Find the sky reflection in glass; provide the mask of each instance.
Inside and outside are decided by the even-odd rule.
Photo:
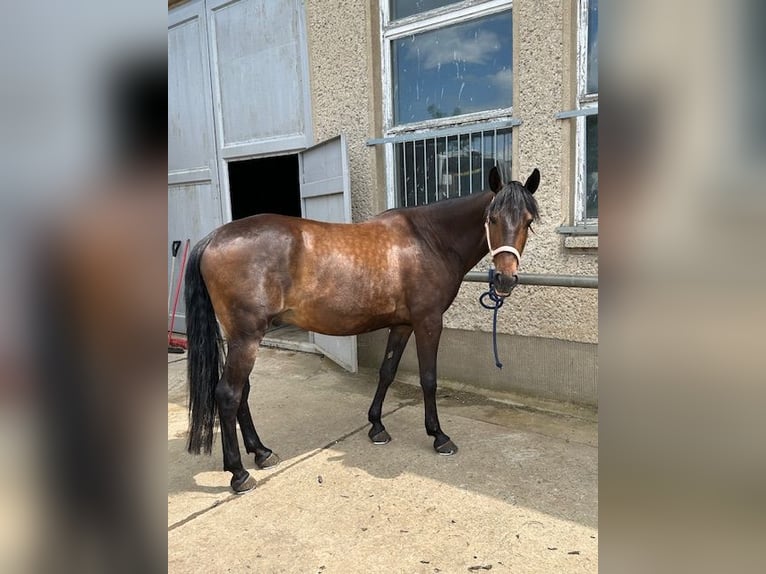
[[[486,17],[397,39],[392,42],[394,105],[394,121],[397,125],[500,108],[509,108],[512,104],[512,21],[511,10]]]
[[[588,7],[588,52],[587,56],[588,60],[587,65],[587,93],[598,93],[598,0],[590,0]]]

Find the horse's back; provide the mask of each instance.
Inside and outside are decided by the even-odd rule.
[[[202,271],[221,322],[232,324],[237,321],[233,309],[240,315],[261,314],[276,317],[309,330],[331,334],[361,333],[399,321],[407,321],[405,279],[417,260],[417,245],[412,242],[408,221],[395,213],[385,213],[368,221],[356,224],[338,224],[272,214],[256,215],[226,224],[214,232],[203,257]]]
[[[404,267],[411,267],[415,257],[406,222],[395,217],[372,218],[360,224],[329,224],[307,220],[301,230],[301,248],[295,255],[295,280],[286,299],[286,319],[311,330],[331,334],[351,334],[364,332],[409,319],[406,302],[407,293]]]
[[[264,233],[285,232],[301,222],[301,218],[277,214],[265,213],[250,216],[232,221],[221,226],[212,232],[213,238],[210,245],[214,247],[241,240],[254,239]]]

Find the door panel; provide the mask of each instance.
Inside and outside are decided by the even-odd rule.
[[[172,286],[170,280],[172,261],[171,241],[190,239],[192,246],[209,232],[223,223],[216,156],[216,145],[211,94],[204,1],[185,4],[169,11],[168,36],[168,246],[168,277],[170,290],[175,295],[183,253],[183,246],[177,255]],[[174,331],[185,332],[185,306],[182,288],[174,323]]]
[[[204,22],[199,13],[193,13],[168,29],[168,169],[174,175],[193,170],[202,170],[209,169],[209,159],[214,156],[215,147],[210,128],[210,109],[206,62],[207,58],[204,39]]]
[[[351,208],[350,185],[345,137],[341,135],[310,148],[299,155],[299,161],[302,213],[305,218],[338,223],[351,223]],[[312,333],[313,342],[321,352],[344,368],[352,372],[358,372],[356,336],[336,337]]]
[[[221,158],[229,158],[268,153],[276,149],[280,151],[305,148],[310,143],[308,125],[309,111],[305,32],[303,3],[297,0],[284,1],[262,0],[208,0],[208,6],[212,72],[220,151]]]

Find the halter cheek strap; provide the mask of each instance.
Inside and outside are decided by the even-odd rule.
[[[513,247],[508,245],[504,245],[497,248],[493,250],[490,239],[489,224],[488,220],[485,220],[485,227],[486,233],[487,243],[492,260],[498,254],[504,252],[512,253],[517,259],[519,266],[521,262],[521,256],[518,250]]]

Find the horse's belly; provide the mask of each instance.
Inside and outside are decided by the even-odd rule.
[[[391,235],[366,226],[351,234],[330,233],[322,234],[303,233],[304,254],[295,261],[296,274],[285,295],[285,313],[282,319],[308,330],[330,335],[349,335],[358,334],[407,321],[406,293],[401,267],[401,248],[392,243]]]
[[[351,335],[364,333],[409,320],[401,305],[393,298],[369,297],[359,293],[344,293],[340,291],[331,296],[311,298],[290,309],[280,318],[284,321],[308,330],[328,335]]]

